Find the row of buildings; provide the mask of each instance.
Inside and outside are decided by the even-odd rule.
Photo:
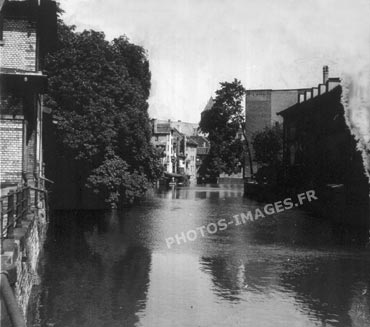
[[[152,143],[157,149],[161,156],[161,161],[165,174],[168,176],[186,175],[191,183],[195,183],[198,176],[197,172],[202,162],[208,153],[209,151],[209,141],[203,136],[198,134],[198,124],[190,123],[179,121],[164,120],[152,119]]]

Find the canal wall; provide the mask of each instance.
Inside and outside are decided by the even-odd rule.
[[[38,265],[40,256],[42,252],[48,225],[48,212],[46,209],[46,199],[39,199],[36,205],[19,221],[14,229],[8,233],[7,238],[3,240],[3,252],[1,256],[1,272],[6,274],[15,296],[16,301],[24,319],[25,319],[33,286],[39,283]],[[5,303],[1,303],[2,313],[1,322],[1,326],[5,326],[9,325],[9,318],[10,314],[9,310],[2,310],[6,308]]]

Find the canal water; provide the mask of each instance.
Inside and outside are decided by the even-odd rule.
[[[126,211],[94,212],[57,212],[53,214],[41,268],[41,284],[35,288],[33,302],[28,319],[30,326],[75,326],[98,327],[132,326],[157,327],[234,326],[272,327],[301,326],[370,326],[370,251],[363,246],[354,243],[351,236],[302,210],[295,208],[237,226],[231,224],[213,233],[198,234],[195,240],[167,245],[165,240],[178,234],[217,222],[222,219],[230,223],[234,216],[263,206],[263,204],[243,197],[242,185],[217,185],[153,191],[137,206]]]

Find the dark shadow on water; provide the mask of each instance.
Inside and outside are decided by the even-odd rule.
[[[117,213],[75,211],[73,212],[58,212],[54,213],[46,245],[46,249],[42,264],[44,268],[41,285],[36,288],[33,297],[34,305],[30,309],[30,326],[104,326],[134,326],[138,319],[136,314],[145,306],[151,260],[151,254],[146,248],[131,244],[123,232],[123,222]]]

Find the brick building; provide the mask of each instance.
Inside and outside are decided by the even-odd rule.
[[[308,89],[275,89],[277,90],[269,89],[246,90],[246,103],[245,107],[246,119],[246,136],[251,145],[252,138],[256,133],[261,131],[266,127],[270,127],[277,123],[282,123],[282,118],[276,114],[282,110],[293,105],[298,102],[300,97],[305,94]],[[249,160],[246,160],[245,174],[248,175],[250,171]],[[253,162],[253,171],[257,172],[257,163]],[[252,148],[252,158],[253,156],[253,146]]]
[[[22,1],[0,0],[0,128],[0,180],[2,188],[25,183],[33,183],[34,179],[42,174],[43,163],[42,138],[43,130],[42,117],[45,110],[43,106],[43,94],[46,90],[47,78],[42,71],[42,62],[45,55],[51,48],[56,37],[56,2],[45,0],[26,0]]]

